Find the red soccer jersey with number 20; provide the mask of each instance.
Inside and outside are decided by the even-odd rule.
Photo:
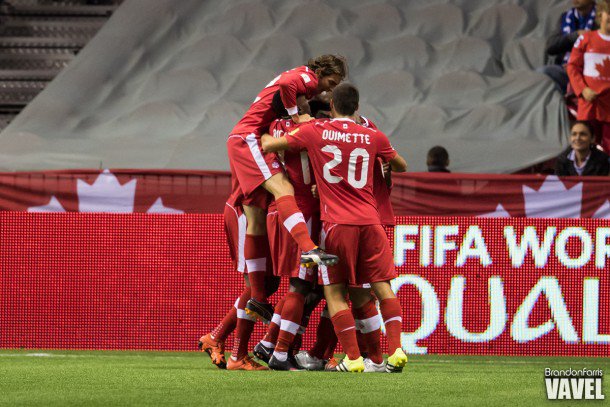
[[[307,151],[316,177],[321,203],[321,219],[330,223],[350,225],[369,225],[380,224],[380,218],[376,200],[373,191],[373,172],[377,157],[385,161],[393,159],[397,154],[384,133],[358,124],[347,117],[325,121],[315,121],[294,130],[286,136],[290,148]]]

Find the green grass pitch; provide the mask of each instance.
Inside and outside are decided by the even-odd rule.
[[[589,368],[602,369],[610,375],[610,360],[606,358],[554,358],[435,356],[410,356],[409,363],[402,374],[357,374],[318,372],[232,372],[219,370],[211,364],[206,354],[198,353],[158,352],[46,351],[2,350],[0,354],[0,405],[83,406],[179,405],[184,406],[323,406],[426,406],[430,405],[489,406],[534,406],[547,404],[544,382],[544,368]],[[586,405],[599,405],[610,400],[609,379],[605,378],[604,389],[607,401],[586,401]],[[558,404],[571,405],[584,402],[571,401]]]

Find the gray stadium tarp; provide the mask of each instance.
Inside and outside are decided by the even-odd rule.
[[[323,53],[339,53],[348,57],[351,81],[361,88],[361,112],[389,135],[394,146],[406,157],[413,171],[425,171],[425,151],[438,143],[450,150],[452,171],[508,173],[556,155],[567,139],[567,114],[561,97],[550,80],[533,70],[544,63],[544,42],[568,2],[561,0],[461,0],[361,1],[331,0],[319,1],[277,0],[273,1],[127,0],[75,60],[0,134],[0,170],[13,171],[84,168],[228,169],[225,142],[228,134],[261,88],[280,72],[302,64],[310,57]]]

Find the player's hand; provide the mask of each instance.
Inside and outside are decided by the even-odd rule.
[[[300,118],[301,117],[297,114],[293,115],[291,115],[291,117],[292,121],[296,124],[301,123]]]
[[[311,190],[312,194],[315,199],[319,199],[319,196],[317,186],[316,184],[313,184],[311,188]]]
[[[273,136],[272,136],[269,134],[264,134],[261,138],[261,145],[264,152],[267,152],[267,147],[268,149],[269,145],[273,140]]]
[[[299,116],[299,123],[304,123],[313,120],[313,118],[308,114],[303,114]]]
[[[586,101],[591,102],[596,99],[598,95],[595,91],[588,87],[587,87],[583,89],[582,94],[583,97]]]

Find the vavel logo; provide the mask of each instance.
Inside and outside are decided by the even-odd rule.
[[[600,369],[593,370],[589,369],[582,369],[576,370],[572,369],[564,370],[554,370],[546,367],[545,372],[545,382],[547,395],[547,399],[552,400],[604,400],[605,396],[602,392],[602,383],[603,371]]]

